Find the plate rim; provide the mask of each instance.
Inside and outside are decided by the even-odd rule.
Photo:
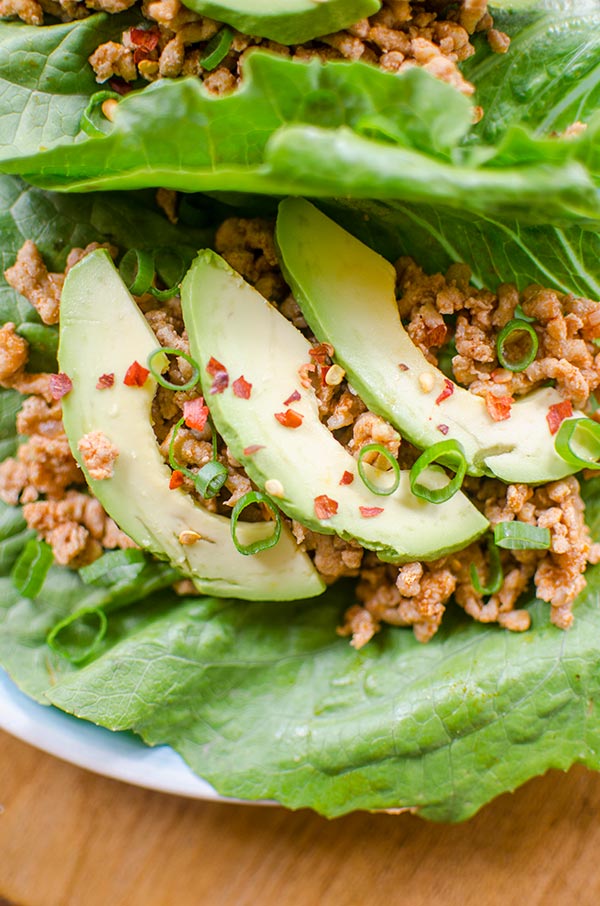
[[[218,794],[210,784],[196,775],[179,754],[167,745],[150,747],[133,734],[112,731],[65,713],[50,705],[44,705],[32,699],[19,689],[6,671],[0,668],[0,729],[41,751],[92,773],[149,790],[201,800],[224,802],[236,802]]]

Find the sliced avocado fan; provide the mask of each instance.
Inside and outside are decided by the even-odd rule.
[[[357,463],[320,420],[317,399],[312,387],[304,386],[298,369],[310,362],[310,342],[217,254],[207,250],[200,253],[182,283],[182,309],[193,356],[200,366],[205,396],[216,427],[253,481],[273,497],[283,512],[319,533],[335,533],[377,552],[381,558],[393,562],[434,559],[454,550],[463,548],[487,529],[488,522],[460,491],[442,504],[429,503],[411,494],[408,472],[401,472],[399,487],[387,497],[370,491],[357,474]],[[432,470],[428,478],[436,488],[448,482],[442,470]],[[228,384],[212,382],[215,370],[227,373]]]
[[[386,418],[419,448],[426,449],[442,439],[440,425],[446,438],[453,438],[462,445],[471,475],[489,474],[507,482],[540,483],[557,480],[578,470],[557,454],[547,419],[549,408],[563,400],[554,388],[537,389],[513,404],[509,419],[496,422],[490,417],[483,399],[452,383],[451,395],[444,394],[448,382],[444,374],[430,363],[410,339],[401,322],[395,295],[395,271],[392,265],[305,200],[289,198],[280,203],[276,229],[276,238],[282,269],[307,322],[317,338],[333,345],[335,359],[346,371],[351,383],[372,410]]]
[[[380,0],[186,0],[186,5],[197,12],[232,26],[242,33],[269,38],[284,44],[297,44],[341,30],[378,11],[381,6]]]
[[[301,552],[291,534],[284,526],[277,546],[252,556],[244,556],[234,547],[229,520],[198,505],[181,489],[169,489],[171,471],[162,459],[151,424],[151,408],[157,381],[149,374],[142,386],[126,386],[122,379],[134,361],[145,367],[148,358],[160,345],[124,284],[105,250],[98,250],[85,257],[67,275],[61,297],[59,367],[72,380],[72,389],[63,399],[63,419],[71,450],[82,468],[92,491],[115,522],[142,548],[166,560],[191,579],[202,593],[256,600],[284,600],[314,596],[324,590],[324,584],[306,554]],[[91,477],[77,447],[81,437],[92,432],[101,432],[119,449],[112,476],[99,481]],[[274,529],[271,523],[238,524],[238,536],[245,545],[269,536]],[[112,386],[96,389],[101,374],[115,377]],[[155,357],[155,367],[167,367],[167,356]]]

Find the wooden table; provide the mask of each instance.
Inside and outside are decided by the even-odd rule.
[[[191,801],[142,790],[99,777],[60,762],[0,732],[0,906],[289,906],[471,906],[597,906],[600,902],[600,777],[577,767],[566,775],[554,772],[529,783],[515,795],[504,795],[463,826],[430,825],[415,817],[359,814],[329,822],[311,813]]]

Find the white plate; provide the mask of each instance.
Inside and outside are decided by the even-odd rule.
[[[150,748],[132,734],[115,733],[67,715],[55,708],[42,706],[31,700],[18,690],[4,671],[0,670],[0,728],[38,749],[78,766],[105,776],[154,790],[202,799],[227,801],[218,795],[209,784],[198,778],[174,750],[164,746]]]

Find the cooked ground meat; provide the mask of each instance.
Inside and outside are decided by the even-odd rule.
[[[57,324],[59,317],[59,309],[60,293],[64,279],[63,275],[49,273],[33,241],[27,240],[19,251],[15,264],[3,273],[8,284],[14,288],[34,306],[45,324]]]
[[[114,464],[119,454],[119,450],[102,431],[94,431],[86,434],[79,440],[77,446],[82,456],[85,465],[91,477],[96,480],[103,480],[111,478],[114,472]]]

